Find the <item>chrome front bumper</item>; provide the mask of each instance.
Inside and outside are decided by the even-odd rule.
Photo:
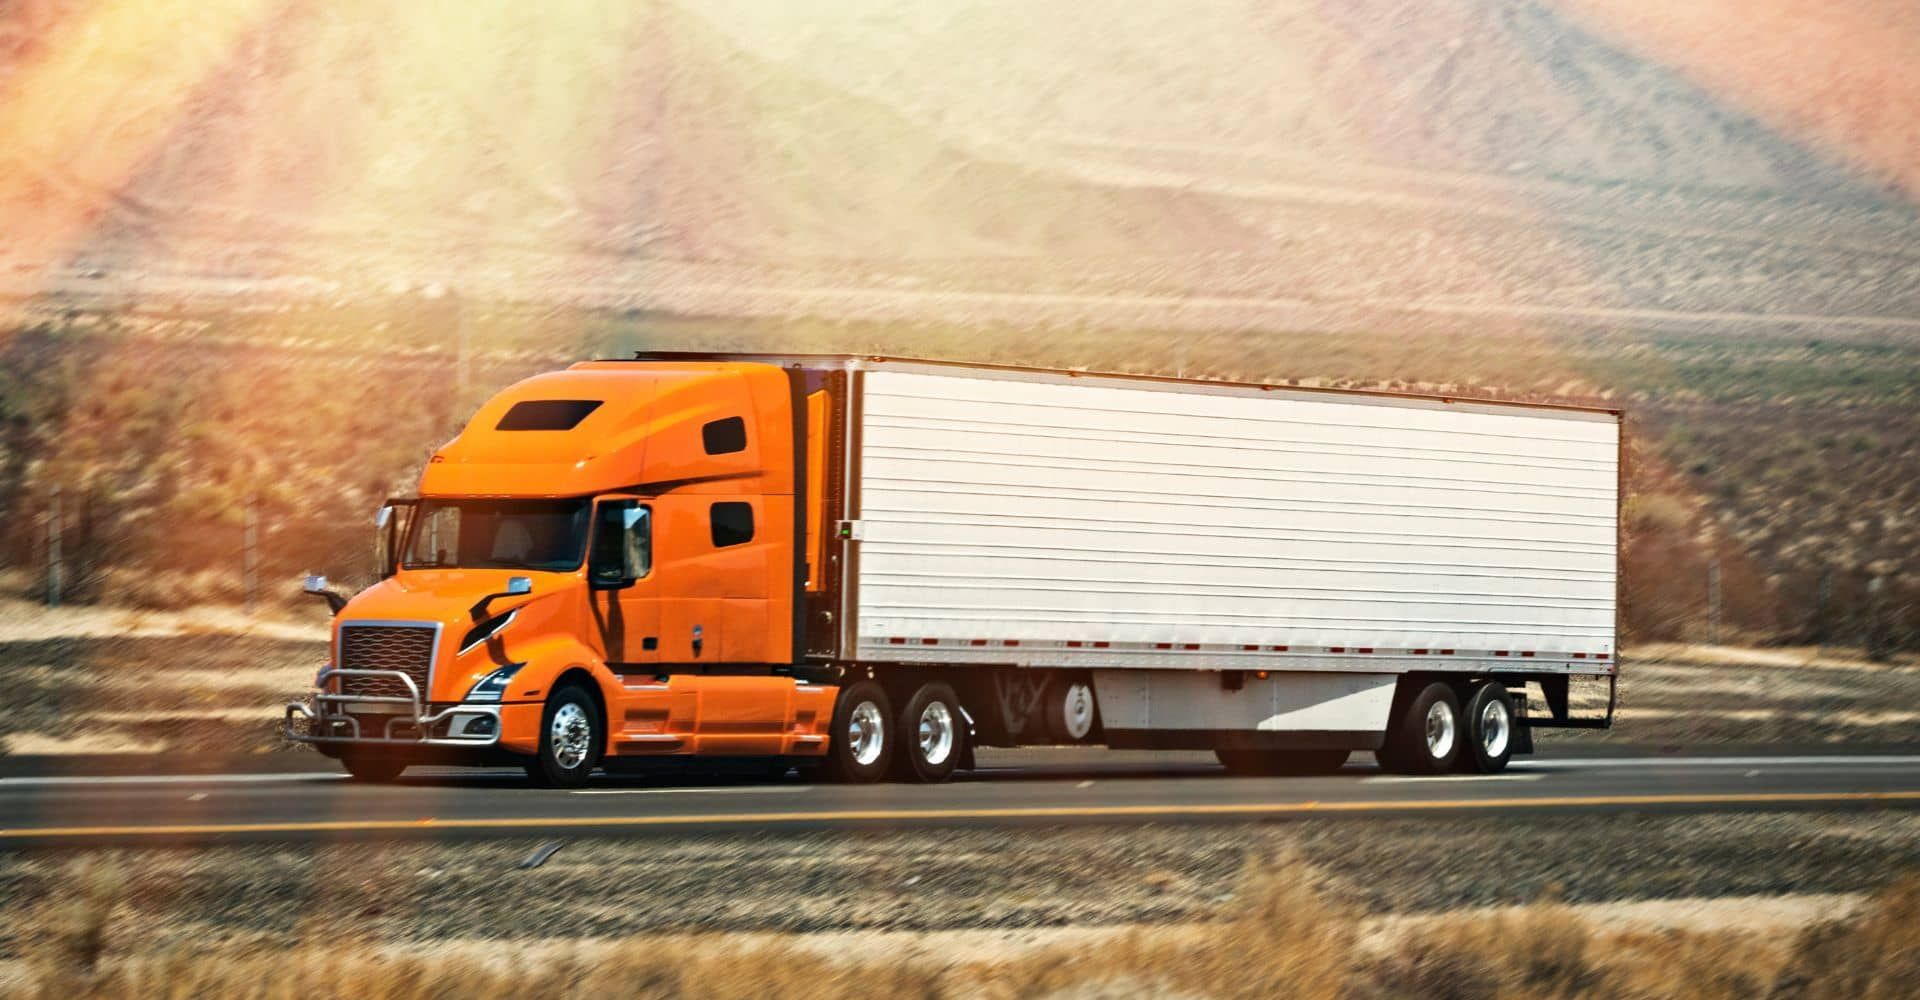
[[[290,741],[317,744],[387,745],[392,746],[490,747],[499,743],[502,726],[499,705],[459,703],[434,710],[426,703],[413,679],[402,671],[331,669],[322,671],[316,679],[318,689],[309,703],[291,702],[284,707],[283,734]],[[326,693],[332,678],[358,676],[397,680],[408,690],[409,696],[362,696]],[[377,718],[382,720],[379,734],[364,733],[362,719]],[[474,725],[474,716],[491,720],[478,735],[467,734]],[[381,706],[381,711],[352,713],[348,706]],[[447,724],[443,735],[435,735],[443,723]],[[305,721],[305,732],[300,731],[300,722]]]

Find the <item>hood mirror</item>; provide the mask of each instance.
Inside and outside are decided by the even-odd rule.
[[[329,606],[331,614],[337,615],[346,603],[346,599],[338,593],[329,589],[327,576],[309,573],[305,578],[303,585],[303,593],[323,598]]]
[[[479,600],[470,610],[471,616],[476,623],[487,617],[490,606],[493,601],[503,597],[522,596],[532,593],[532,578],[525,576],[513,576],[508,579],[504,590],[489,594]]]

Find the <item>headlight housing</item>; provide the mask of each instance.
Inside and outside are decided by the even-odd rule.
[[[510,681],[525,664],[510,664],[493,671],[480,679],[471,689],[464,700],[478,702],[497,702],[502,699]]]

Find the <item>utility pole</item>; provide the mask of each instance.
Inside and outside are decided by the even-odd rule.
[[[62,520],[61,487],[56,484],[51,489],[47,530],[48,564],[47,587],[47,605],[51,608],[59,608],[63,583],[63,565],[61,532]]]
[[[248,494],[244,501],[243,516],[243,579],[245,612],[250,616],[255,613],[258,569],[256,504],[254,495]]]
[[[1710,639],[1713,644],[1718,645],[1722,643],[1721,624],[1721,566],[1719,557],[1715,553],[1708,567],[1708,596],[1710,623]]]

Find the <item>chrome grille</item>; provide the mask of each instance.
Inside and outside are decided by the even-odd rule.
[[[404,673],[413,680],[423,701],[430,695],[429,681],[437,630],[427,626],[393,625],[357,625],[349,623],[341,627],[339,667],[343,669],[397,671]],[[410,691],[396,678],[359,676],[340,677],[342,695],[369,697],[409,697]]]

